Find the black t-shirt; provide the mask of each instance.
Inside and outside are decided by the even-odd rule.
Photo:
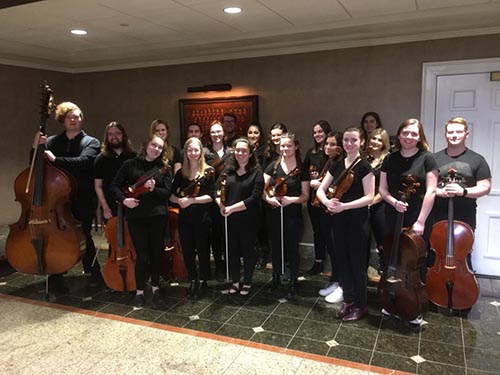
[[[286,179],[287,189],[286,196],[295,197],[301,196],[302,190],[302,181],[310,181],[308,170],[299,166],[299,173],[295,175],[290,177]],[[274,186],[278,178],[283,177],[287,175],[282,168],[280,162],[276,166],[276,161],[268,165],[265,170],[265,174],[271,176],[271,179],[269,183],[270,186]]]
[[[209,224],[211,221],[209,213],[210,213],[211,202],[204,204],[191,204],[190,206],[179,211],[179,221],[187,221],[206,224]],[[177,171],[172,184],[172,193],[179,197],[181,196],[181,191],[191,185],[193,181],[185,177],[182,173],[182,169]],[[212,175],[211,177],[202,179],[199,183],[200,184],[197,196],[209,195],[213,199],[215,195],[215,183],[214,178]]]
[[[354,174],[353,182],[351,186],[343,195],[340,200],[342,202],[350,202],[365,196],[362,179],[369,173],[373,173],[372,169],[370,165],[367,161],[362,159],[356,164],[352,170]],[[346,169],[345,164],[345,159],[341,159],[340,161],[333,163],[329,171],[333,178],[334,183],[339,177]]]
[[[112,197],[110,190],[110,186],[120,167],[125,161],[136,156],[135,152],[128,153],[124,152],[120,153],[119,155],[114,152],[110,156],[106,156],[102,153],[97,156],[94,163],[94,179],[102,179],[102,187],[105,197],[107,203],[115,216],[117,213],[117,203]]]
[[[446,149],[444,149],[435,154],[436,161],[439,168],[439,179],[438,186],[443,187],[448,176],[448,170],[453,167],[457,172],[457,177],[462,177],[460,184],[464,188],[476,186],[477,181],[491,178],[491,171],[484,157],[470,149],[466,149],[462,154],[452,157],[447,154]],[[457,196],[453,198],[454,204],[454,219],[466,222],[474,229],[476,225],[476,199],[465,197]],[[448,211],[448,198],[436,197],[434,208],[435,220],[446,220]]]
[[[405,220],[414,222],[420,213],[426,191],[426,177],[427,173],[438,169],[434,155],[428,151],[419,150],[416,154],[408,158],[402,156],[398,150],[385,158],[381,170],[387,174],[387,179],[388,189],[391,195],[398,200],[402,198],[400,192],[403,182],[408,175],[413,175],[419,184],[414,194],[409,195],[407,200],[408,204],[408,209],[405,215]],[[395,209],[390,205],[386,205],[386,212],[394,213]]]

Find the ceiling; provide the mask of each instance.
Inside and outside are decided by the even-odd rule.
[[[500,0],[48,0],[40,1],[18,0],[5,0],[0,2],[0,63],[68,72],[99,71],[285,54],[443,38],[500,33]],[[225,14],[222,9],[227,6],[240,6],[244,11],[236,15]],[[89,32],[86,36],[73,36],[68,31],[74,28],[83,28]]]

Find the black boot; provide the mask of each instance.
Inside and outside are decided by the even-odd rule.
[[[188,294],[190,298],[195,298],[196,295],[200,287],[200,285],[199,280],[192,280],[189,287]]]
[[[322,273],[323,269],[323,261],[314,260],[316,261],[314,263],[310,270],[306,272],[306,275],[312,276],[315,275]]]
[[[286,299],[291,299],[295,297],[298,293],[298,283],[297,279],[294,279],[294,280],[290,282],[288,289],[287,295]]]
[[[281,285],[281,278],[279,274],[273,274],[273,278],[271,282],[270,289],[272,291],[274,291],[278,289]]]

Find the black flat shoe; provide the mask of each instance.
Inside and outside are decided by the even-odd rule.
[[[192,280],[189,287],[188,292],[189,297],[194,298],[200,287],[200,285],[199,280]]]
[[[141,309],[144,307],[145,303],[145,298],[143,294],[136,294],[134,297],[133,303],[135,308],[137,309]]]

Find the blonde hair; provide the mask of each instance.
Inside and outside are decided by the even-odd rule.
[[[462,117],[451,117],[445,124],[445,133],[447,130],[447,125],[455,123],[460,124],[464,126],[464,131],[467,132],[468,130],[468,123],[466,119]]]
[[[64,123],[65,118],[68,113],[75,110],[79,110],[82,122],[84,118],[82,110],[75,104],[71,102],[67,101],[69,102],[63,102],[59,104],[56,108],[55,114],[55,118],[58,122],[63,123]]]
[[[200,175],[204,173],[208,165],[205,160],[202,143],[200,139],[195,137],[190,137],[185,143],[183,147],[183,162],[181,170],[182,170],[182,175],[186,178],[190,178],[190,168],[189,164],[190,162],[187,156],[187,149],[189,145],[195,144],[199,147],[200,151],[199,164],[198,172]]]
[[[168,163],[169,160],[173,160],[174,156],[174,150],[169,141],[170,132],[168,124],[164,121],[160,119],[156,119],[151,122],[150,127],[150,136],[156,135],[156,127],[161,124],[165,125],[166,131],[166,136],[164,140],[163,139],[165,145],[166,151],[164,155],[164,163]]]
[[[383,128],[377,128],[372,131],[368,137],[368,139],[366,142],[367,148],[368,150],[370,138],[371,139],[375,137],[375,136],[380,135],[383,146],[382,150],[381,151],[381,155],[384,159],[386,155],[390,153],[390,138],[388,132]]]

